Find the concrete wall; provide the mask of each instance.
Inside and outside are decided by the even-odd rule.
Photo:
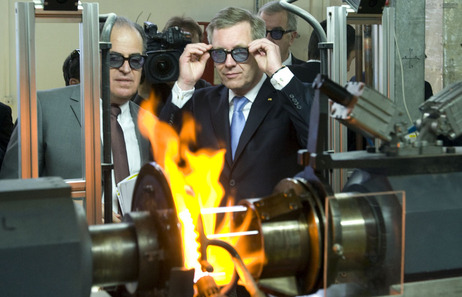
[[[444,0],[443,5],[443,86],[446,86],[452,83],[462,80],[462,20],[461,18],[462,14],[462,0]]]

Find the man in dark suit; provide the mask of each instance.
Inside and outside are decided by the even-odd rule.
[[[266,3],[260,8],[258,14],[265,22],[266,26],[266,37],[279,46],[281,56],[282,64],[287,66],[294,65],[299,65],[305,62],[297,58],[290,52],[290,47],[298,36],[297,29],[297,19],[295,15],[282,7],[277,0]]]
[[[110,66],[110,97],[111,105],[117,106],[121,111],[117,118],[123,132],[128,160],[128,172],[125,176],[138,172],[142,165],[149,161],[151,155],[149,141],[142,137],[138,128],[137,118],[142,109],[130,100],[136,92],[140,81],[145,49],[144,41],[145,37],[143,29],[138,25],[122,17],[117,17],[112,30],[111,37]],[[67,87],[38,92],[37,99],[39,172],[39,176],[59,176],[66,179],[83,177],[81,154],[81,135],[80,84]],[[12,135],[0,174],[0,178],[19,178],[18,152],[18,129],[15,129]]]
[[[11,107],[5,104],[0,102],[0,169],[1,167],[6,150],[8,144],[10,139],[11,134],[13,130],[14,126],[12,119],[12,112]]]
[[[180,75],[172,90],[172,95],[162,111],[160,118],[175,126],[181,121],[181,112],[191,111],[198,125],[197,148],[226,149],[224,166],[220,179],[227,197],[233,196],[236,200],[255,197],[261,197],[271,194],[275,185],[283,178],[291,177],[303,169],[297,163],[297,150],[306,148],[310,108],[312,99],[311,88],[295,78],[288,68],[282,65],[278,46],[264,37],[266,29],[262,19],[243,9],[230,7],[222,10],[212,19],[207,29],[209,44],[199,43],[187,45],[180,59]],[[222,85],[194,90],[194,84],[202,76],[207,60],[211,57],[214,61],[216,70],[222,81]],[[241,123],[243,128],[241,136],[235,131],[236,123]],[[243,102],[243,107],[235,108]]]

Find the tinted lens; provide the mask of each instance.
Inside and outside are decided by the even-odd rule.
[[[217,63],[222,63],[226,60],[227,54],[224,49],[215,49],[210,51],[211,55],[213,61]]]
[[[125,60],[125,58],[119,53],[110,53],[110,57],[109,62],[110,67],[115,68],[120,68],[123,64]]]
[[[236,62],[244,62],[248,59],[249,53],[248,49],[246,48],[236,48],[231,51],[231,54],[233,58]]]
[[[142,68],[145,61],[145,59],[143,55],[137,54],[133,54],[131,55],[127,58],[123,57],[122,54],[115,52],[111,52],[110,55],[109,63],[110,67],[115,68],[120,68],[127,59],[129,62],[129,64],[132,69],[138,69]]]
[[[214,49],[210,50],[211,56],[214,62],[217,63],[222,63],[226,62],[227,54],[231,54],[232,57],[236,62],[241,63],[239,62],[244,62],[248,59],[249,53],[247,48],[236,48],[229,51],[228,51],[224,49]]]
[[[134,54],[129,57],[129,64],[132,69],[138,69],[142,68],[145,60],[143,56],[138,54]]]
[[[271,37],[275,40],[280,40],[282,37],[284,33],[284,31],[279,29],[274,29],[276,30],[267,31],[270,32]]]

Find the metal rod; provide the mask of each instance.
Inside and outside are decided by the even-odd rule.
[[[100,44],[102,60],[102,84],[101,82],[102,90],[101,92],[102,96],[102,114],[103,136],[103,159],[102,166],[104,190],[104,223],[112,223],[112,172],[113,166],[112,162],[111,145],[110,111],[110,90],[109,67],[109,51],[111,47],[110,37],[112,29],[116,16],[115,14],[107,14],[106,19],[101,35],[101,42]]]
[[[223,207],[207,208],[203,208],[201,209],[201,213],[202,215],[207,214],[229,213],[232,212],[243,212],[247,211],[247,207],[238,205],[238,206]]]

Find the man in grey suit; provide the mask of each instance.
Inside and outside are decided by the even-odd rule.
[[[141,136],[138,128],[137,117],[141,109],[130,100],[135,94],[140,82],[145,50],[145,37],[143,29],[138,25],[123,17],[117,17],[111,33],[110,70],[110,97],[111,105],[117,106],[121,111],[117,118],[123,132],[128,160],[128,174],[136,173],[151,158],[149,141]],[[80,105],[80,85],[66,87],[38,92],[37,96],[39,173],[40,176],[59,176],[66,179],[83,177],[81,153],[81,127],[82,123]],[[19,178],[18,149],[18,129],[16,128],[12,135],[0,173],[0,178]]]

